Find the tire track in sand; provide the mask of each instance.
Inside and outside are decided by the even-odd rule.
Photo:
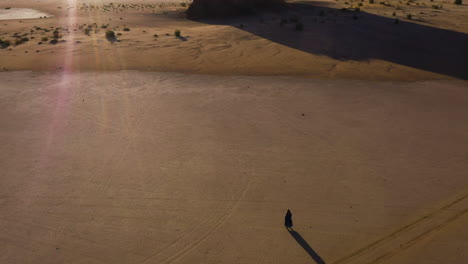
[[[439,208],[408,224],[403,226],[391,233],[331,263],[333,264],[355,264],[377,263],[387,259],[412,246],[434,232],[439,230],[468,213],[468,192],[465,192],[464,194],[453,200],[445,204]]]
[[[244,198],[248,190],[251,183],[251,178],[244,187],[240,195],[225,212],[212,223],[208,222],[209,227],[205,232],[203,228],[206,221],[201,221],[203,222],[196,226],[196,231],[189,232],[189,234],[184,235],[160,252],[154,255],[150,256],[143,260],[139,262],[139,264],[150,263],[165,263],[167,264],[172,263],[180,259],[196,248],[212,234],[220,228],[232,214]]]

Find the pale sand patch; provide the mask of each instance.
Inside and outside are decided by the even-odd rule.
[[[5,20],[26,19],[35,19],[45,17],[50,17],[51,15],[47,13],[38,10],[27,8],[12,8],[8,9],[0,9],[0,20]]]
[[[467,255],[453,252],[468,252],[466,239],[453,238],[454,234],[465,231],[467,217],[455,217],[467,210],[467,199],[459,199],[467,192],[468,96],[466,82],[452,81],[399,82],[327,81],[281,77],[212,76],[122,71],[111,73],[90,73],[73,74],[20,72],[0,73],[0,241],[0,263],[314,263],[282,226],[286,208],[292,209],[295,229],[326,263],[365,263],[382,255],[401,259],[408,263],[417,263],[437,248],[437,259],[458,263],[468,263]]]

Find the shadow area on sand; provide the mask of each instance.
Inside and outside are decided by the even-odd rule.
[[[291,228],[287,228],[287,229],[289,233],[296,241],[309,255],[317,264],[325,264],[325,261],[316,253],[302,236],[297,232]]]
[[[258,36],[288,47],[312,54],[323,55],[339,60],[367,61],[376,59],[461,79],[468,80],[468,34],[434,27],[402,20],[406,13],[400,10],[396,10],[397,16],[393,18],[367,13],[363,11],[345,10],[328,7],[329,3],[312,1],[289,3],[289,8],[277,13],[262,13],[257,15],[222,19],[198,19],[197,22],[216,25],[230,25]],[[297,20],[303,24],[303,30],[299,31],[295,30]],[[425,12],[431,12],[429,8],[425,8]],[[413,20],[425,23],[424,20]],[[396,9],[388,9],[392,12]]]

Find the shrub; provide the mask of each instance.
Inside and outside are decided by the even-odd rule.
[[[0,48],[6,48],[10,46],[11,44],[10,40],[1,40],[0,38]]]
[[[15,45],[19,45],[23,43],[24,42],[23,39],[19,38],[15,39]]]
[[[154,38],[158,38],[158,34],[154,34],[153,36]]]
[[[56,39],[61,38],[61,36],[58,30],[54,30],[53,33],[53,38]]]
[[[91,29],[89,28],[85,28],[84,31],[85,34],[89,36],[90,35]]]
[[[42,41],[47,42],[48,41],[48,37],[42,37]]]
[[[458,5],[462,5],[462,0],[455,0],[454,3],[454,4]]]
[[[374,0],[369,0],[370,5],[371,4],[374,4]]]
[[[115,32],[110,30],[105,33],[105,37],[108,39],[115,39],[116,37]]]
[[[407,18],[410,19],[412,19],[412,15],[411,14],[407,14]]]
[[[124,28],[123,31],[130,31],[130,28]]]
[[[392,16],[396,16],[396,12],[393,12]]]
[[[174,31],[174,35],[177,37],[180,37],[181,35],[181,31],[177,29]]]
[[[56,39],[52,39],[49,43],[54,45],[58,43],[58,40]]]

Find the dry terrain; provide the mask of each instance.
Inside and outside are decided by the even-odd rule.
[[[42,18],[0,20],[0,176],[0,263],[11,264],[79,264],[239,263],[396,264],[468,264],[468,6],[441,1],[331,1],[325,2],[289,1],[290,10],[236,18],[189,20],[182,15],[188,6],[180,1],[2,0],[0,18],[10,10],[21,12],[21,8],[40,10]],[[285,210],[293,211],[293,231],[283,228]],[[104,35],[113,29],[115,38]],[[39,15],[28,9],[28,16]]]

